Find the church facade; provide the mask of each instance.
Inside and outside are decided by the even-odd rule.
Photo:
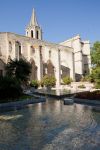
[[[42,37],[42,30],[37,21],[36,15],[34,9],[29,23],[26,29],[26,35],[24,36],[13,33],[7,32],[0,32],[0,75],[4,75],[5,73],[5,64],[11,59],[19,59],[23,57],[32,64],[32,71],[30,77],[31,80],[36,79],[36,80],[40,80],[42,79],[44,75],[49,74],[47,75],[52,75],[56,77],[56,85],[59,87],[61,83],[61,79],[66,76],[68,76],[77,81],[84,75],[88,74],[90,71],[91,66],[90,49],[90,45],[89,41],[82,41],[79,35],[68,40],[60,43],[58,44],[48,42],[43,40]]]

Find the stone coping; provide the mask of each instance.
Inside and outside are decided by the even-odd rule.
[[[36,95],[40,96],[38,95],[42,96],[46,96],[54,98],[60,99],[68,97],[72,97],[73,95],[73,98],[76,94],[80,93],[89,92],[88,90],[86,91],[76,91],[78,92],[73,91],[72,93],[63,93],[59,95],[51,93],[46,92],[48,91],[42,92],[44,91],[37,91],[39,90],[35,91],[32,93]]]
[[[98,100],[92,100],[86,99],[74,98],[74,102],[78,103],[87,104],[96,105],[100,107],[100,101]]]
[[[81,104],[86,105],[92,106],[92,110],[98,112],[100,112],[100,101],[98,100],[94,100],[84,99],[74,98],[74,102],[77,103]]]
[[[0,112],[3,112],[13,110],[20,109],[30,104],[41,103],[42,102],[46,102],[46,98],[42,97],[37,97],[39,98],[33,98],[29,99],[21,100],[15,102],[11,102],[5,103],[0,104]]]
[[[34,94],[38,95],[45,96],[53,98],[60,99],[67,97],[70,97],[74,95],[74,93],[66,94],[58,95],[45,93],[39,92],[34,92]]]

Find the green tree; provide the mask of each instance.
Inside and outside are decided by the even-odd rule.
[[[91,57],[92,65],[97,67],[98,65],[100,68],[100,42],[98,41],[94,43],[91,53]]]
[[[96,87],[99,88],[100,88],[100,42],[98,41],[94,43],[91,53],[92,69],[90,77],[92,78],[90,79],[96,83]]]
[[[21,96],[22,94],[22,89],[20,84],[16,78],[9,77],[7,76],[3,76],[5,77],[0,77],[0,99],[3,100],[8,99],[8,102],[10,97],[10,99],[13,98],[17,98]]]
[[[6,75],[12,77],[16,78],[16,79],[22,83],[26,83],[28,81],[30,73],[31,73],[31,67],[30,63],[23,59],[17,60],[18,59],[14,60],[10,60],[10,61],[6,66]]]

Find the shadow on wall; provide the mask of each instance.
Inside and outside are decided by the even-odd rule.
[[[51,61],[52,60],[48,60],[46,64],[45,62],[43,65],[43,76],[48,75],[56,76],[55,75],[54,66]]]
[[[61,66],[61,78],[63,78],[67,76],[70,77],[70,68],[66,67],[62,65]]]
[[[82,77],[82,75],[75,73],[75,76],[76,82],[80,81]]]
[[[37,80],[37,65],[36,67],[34,59],[31,59],[30,61],[32,68],[30,78],[30,80]]]
[[[4,76],[5,74],[5,65],[6,65],[3,60],[0,59],[0,76]]]

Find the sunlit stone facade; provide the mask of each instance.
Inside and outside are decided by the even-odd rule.
[[[7,62],[8,62],[10,58],[13,59],[18,58],[16,59],[24,58],[30,62],[32,66],[32,72],[30,77],[31,81],[33,79],[41,80],[43,76],[47,74],[56,76],[56,83],[57,87],[59,87],[61,82],[61,78],[65,76],[70,76],[73,80],[77,79],[77,80],[83,75],[89,73],[90,67],[91,67],[90,54],[90,45],[88,41],[81,41],[80,36],[77,36],[73,38],[59,44],[52,43],[42,40],[42,30],[39,25],[37,21],[36,16],[34,10],[33,10],[31,19],[26,29],[26,35],[24,36],[13,33],[7,32],[0,32],[0,75],[4,75],[5,71],[4,67]]]

